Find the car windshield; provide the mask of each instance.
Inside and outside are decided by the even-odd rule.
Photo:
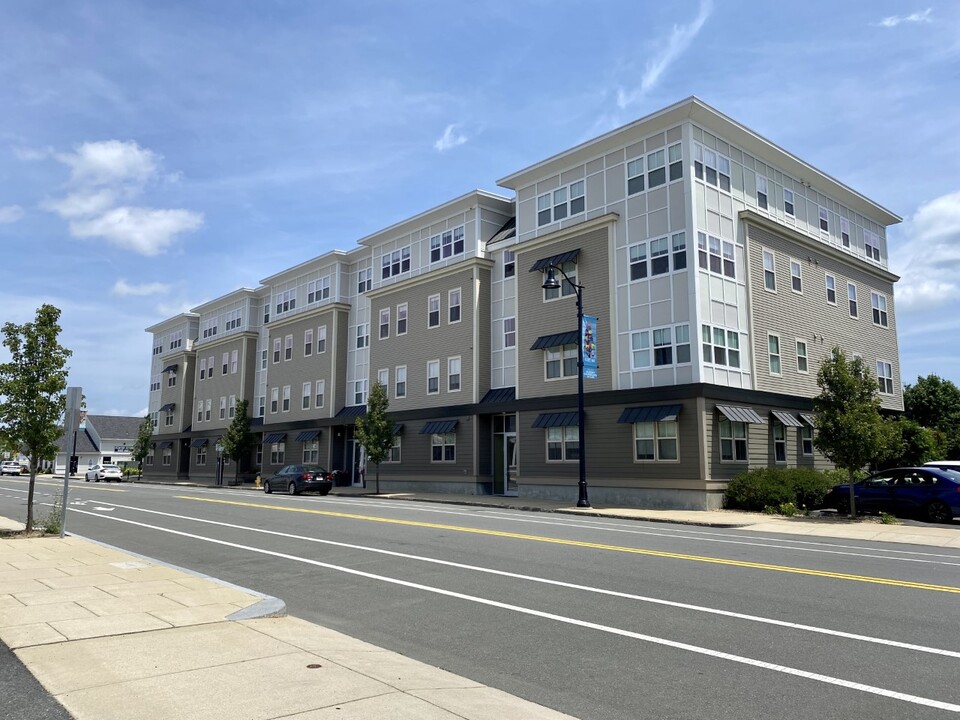
[[[939,471],[952,480],[956,482],[960,482],[960,469],[947,469],[941,468]]]
[[[321,473],[321,474],[326,472],[326,470],[320,466],[314,465],[307,465],[302,467],[303,472],[316,473]]]

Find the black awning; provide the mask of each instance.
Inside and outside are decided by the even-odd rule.
[[[442,421],[435,421],[427,422],[421,429],[420,434],[442,434],[452,432],[456,427],[458,423],[458,420],[446,420]]]
[[[320,435],[320,430],[307,430],[299,433],[295,438],[295,442],[305,442],[314,440]]]
[[[538,260],[531,268],[529,272],[542,271],[552,266],[561,266],[563,263],[577,260],[580,250],[576,249],[564,253]]]
[[[771,414],[784,425],[790,427],[801,427],[802,423],[793,415],[789,413],[780,411],[771,411]]]
[[[638,407],[625,408],[618,420],[618,423],[657,422],[667,420],[675,420],[682,408],[682,405],[666,405],[662,406]]]
[[[800,416],[802,420],[812,427],[815,427],[815,416],[810,414],[800,413]]]
[[[162,369],[162,373],[172,372],[176,372],[178,368],[178,364],[172,364]]]
[[[159,447],[162,449],[168,449],[173,447],[173,442],[171,441],[163,441],[159,443]]]
[[[557,413],[543,413],[538,416],[532,425],[533,428],[545,428],[571,426],[579,426],[579,420],[578,412],[561,412]]]
[[[263,440],[263,444],[270,444],[279,442],[285,439],[287,433],[283,432],[273,432],[265,435]]]
[[[175,403],[167,403],[160,407],[159,410],[161,412],[172,411],[175,407]]]
[[[489,390],[480,401],[481,404],[492,403],[502,403],[515,401],[516,397],[516,391],[515,387],[506,387],[504,388],[498,388]]]
[[[765,424],[764,420],[751,408],[730,406],[717,405],[716,408],[720,412],[729,420],[735,422],[741,422],[757,424]]]
[[[402,423],[398,423],[394,425],[393,432],[394,435],[398,435],[402,433],[404,426]]]
[[[195,448],[205,447],[208,443],[208,438],[196,438],[192,442],[190,447]]]
[[[356,406],[348,406],[343,408],[336,414],[335,419],[344,420],[353,420],[366,414],[366,405],[358,405]]]
[[[577,343],[579,339],[579,330],[542,336],[538,337],[534,344],[529,348],[532,350],[544,349],[563,346]]]

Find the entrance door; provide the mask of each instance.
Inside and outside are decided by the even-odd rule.
[[[517,470],[517,450],[516,417],[515,413],[493,417],[493,468],[494,472],[493,483],[493,494],[497,495],[514,496],[518,495]]]
[[[348,455],[351,459],[349,472],[351,473],[351,485],[355,487],[361,487],[365,486],[364,477],[365,454],[362,446],[354,437],[348,440]]]

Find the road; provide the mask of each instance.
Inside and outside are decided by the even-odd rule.
[[[627,718],[844,718],[940,718],[960,714],[960,550],[771,535],[729,530],[366,498],[269,495],[240,490],[167,486],[79,484],[72,484],[67,528],[72,532],[284,599],[290,613],[586,720],[623,720]],[[0,478],[0,514],[23,518],[27,479]],[[48,503],[59,482],[39,480],[40,501]]]

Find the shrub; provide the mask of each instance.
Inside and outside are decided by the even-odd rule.
[[[795,514],[803,509],[820,507],[827,492],[835,485],[845,481],[834,471],[821,471],[805,468],[760,468],[737,475],[729,484],[725,493],[725,507],[756,511],[762,511],[769,507],[775,512],[787,515]],[[788,504],[794,510],[789,512]]]

